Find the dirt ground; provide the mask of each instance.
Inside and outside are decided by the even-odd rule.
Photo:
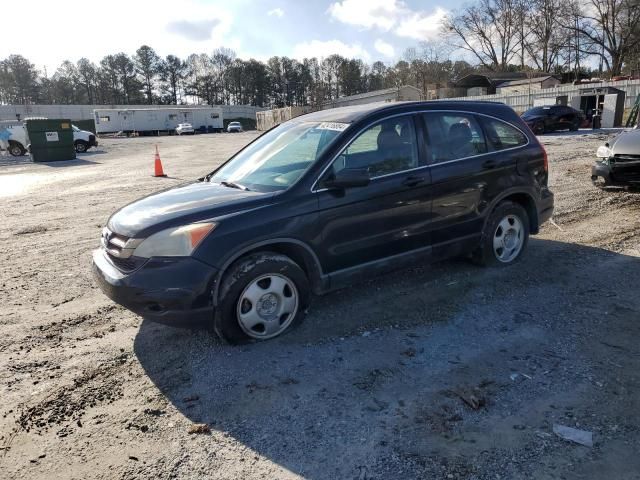
[[[584,132],[543,136],[551,164],[551,186],[556,195],[555,224],[546,224],[518,265],[503,269],[481,269],[460,259],[398,272],[316,299],[302,327],[279,339],[246,347],[224,346],[207,332],[176,329],[148,322],[109,301],[93,284],[89,259],[110,212],[140,196],[203,175],[253,137],[255,133],[103,140],[101,146],[71,162],[32,164],[25,158],[0,157],[0,326],[0,478],[41,479],[61,478],[370,479],[640,479],[640,469],[640,192],[601,191],[591,186],[589,169],[596,149],[608,135]],[[568,442],[553,433],[554,423],[593,432],[593,448]],[[158,142],[168,179],[151,178],[154,143]],[[188,433],[195,423],[209,424],[209,433]]]

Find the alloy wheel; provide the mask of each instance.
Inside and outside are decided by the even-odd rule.
[[[494,253],[499,262],[508,263],[514,260],[518,255],[522,249],[524,242],[524,228],[521,220],[517,215],[509,214],[500,221],[494,233],[493,244]]]
[[[298,309],[298,291],[293,281],[280,274],[265,274],[251,281],[238,298],[236,311],[239,325],[244,332],[249,336],[256,339],[266,339],[274,337],[283,332],[291,323],[295,317]]]

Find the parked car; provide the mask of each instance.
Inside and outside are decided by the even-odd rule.
[[[227,132],[232,133],[238,133],[243,131],[243,129],[241,123],[237,121],[232,121],[234,122],[230,122],[227,128]]]
[[[29,144],[26,129],[22,123],[17,122],[13,122],[0,127],[7,130],[10,134],[8,141],[8,150],[11,155],[16,156],[20,156],[25,155],[28,151]],[[91,132],[82,130],[72,124],[75,150],[79,153],[85,153],[89,148],[98,146],[98,142],[95,135]]]
[[[98,143],[96,135],[91,132],[82,130],[76,126],[72,125],[74,140],[74,146],[77,153],[83,153],[92,147],[97,147]]]
[[[623,131],[610,142],[598,148],[596,155],[599,158],[592,167],[592,173],[591,178],[594,184],[601,187],[614,186],[640,186],[640,129],[633,129],[635,130]]]
[[[550,106],[535,107],[522,113],[522,118],[525,122],[533,131],[536,135],[559,130],[566,130],[577,131],[586,117],[584,113],[569,106],[555,105]]]
[[[482,265],[503,266],[515,263],[526,249],[529,234],[535,234],[553,212],[554,196],[547,187],[548,163],[543,147],[514,111],[506,105],[486,102],[410,102],[393,104],[371,104],[325,110],[297,117],[263,134],[210,174],[192,183],[147,196],[114,212],[102,233],[101,247],[93,253],[93,271],[104,294],[145,318],[180,325],[200,320],[213,326],[217,333],[232,344],[275,338],[302,320],[311,297],[387,270],[466,254]]]
[[[190,123],[181,123],[176,127],[175,131],[177,135],[190,134],[192,135],[196,133],[193,127]]]

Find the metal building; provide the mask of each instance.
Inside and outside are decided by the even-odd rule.
[[[423,99],[422,91],[417,88],[409,85],[398,87],[378,90],[350,96],[340,97],[323,103],[322,109],[325,109],[364,104],[380,102],[405,101],[418,101]]]

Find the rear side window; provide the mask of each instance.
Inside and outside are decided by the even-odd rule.
[[[481,117],[481,121],[483,124],[489,142],[494,150],[500,150],[522,146],[527,144],[527,138],[521,131],[510,125],[502,121],[495,119],[485,117]]]
[[[430,163],[437,163],[475,156],[487,152],[487,147],[482,129],[474,115],[468,114],[432,112],[423,114],[428,136],[427,142],[430,158]]]

